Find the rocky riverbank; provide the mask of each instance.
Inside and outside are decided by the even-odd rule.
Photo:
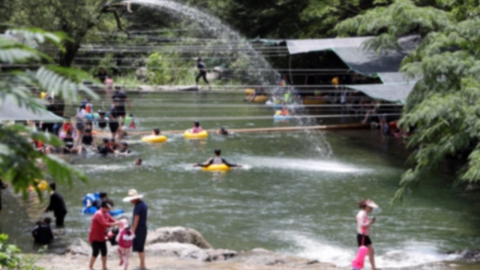
[[[145,251],[148,269],[253,269],[314,269],[321,270],[338,269],[333,265],[298,257],[274,252],[259,248],[244,252],[240,252],[224,249],[215,249],[206,241],[200,233],[192,229],[180,227],[165,227],[149,232]],[[88,259],[91,252],[90,245],[81,239],[76,239],[63,255],[43,255],[37,260],[37,265],[52,270],[66,270],[87,269]],[[110,270],[121,269],[114,247],[109,246],[108,265]],[[134,253],[131,257],[130,268],[133,269],[138,263],[138,259]],[[101,262],[97,261],[97,270]]]

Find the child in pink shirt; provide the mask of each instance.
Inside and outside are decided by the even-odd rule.
[[[202,132],[203,130],[198,121],[195,121],[194,124],[194,126],[192,130],[191,131],[192,134],[196,134]]]
[[[120,259],[120,266],[124,264],[124,269],[127,270],[128,268],[130,251],[133,244],[133,240],[135,237],[134,233],[132,231],[128,225],[128,221],[125,219],[121,219],[120,222],[119,228],[119,232],[116,239],[119,246],[118,251]]]

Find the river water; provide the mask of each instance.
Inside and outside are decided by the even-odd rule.
[[[347,266],[356,250],[356,230],[354,217],[357,211],[357,202],[363,198],[372,198],[382,207],[373,213],[377,217],[377,222],[372,229],[372,239],[377,250],[379,267],[406,267],[456,259],[444,253],[451,250],[476,249],[480,244],[480,212],[475,194],[465,192],[460,188],[453,188],[449,180],[453,177],[448,168],[424,182],[419,190],[407,199],[403,205],[391,208],[390,203],[402,174],[407,168],[405,161],[408,155],[401,140],[382,141],[377,130],[350,130],[346,131],[240,134],[227,137],[211,134],[207,140],[187,141],[180,135],[170,135],[167,143],[154,145],[141,143],[138,137],[129,137],[127,141],[134,153],[128,157],[75,157],[71,159],[76,168],[87,173],[90,179],[87,185],[76,181],[72,187],[60,186],[59,191],[65,197],[69,213],[66,219],[67,228],[50,250],[58,253],[73,239],[79,237],[87,240],[90,218],[80,214],[82,198],[86,193],[105,190],[118,206],[130,214],[132,206],[121,201],[129,189],[134,188],[145,195],[145,200],[149,207],[149,227],[172,226],[183,226],[197,229],[214,247],[247,250],[259,247]],[[217,128],[221,126],[232,128],[266,127],[288,125],[267,120],[245,119],[254,116],[268,116],[274,114],[270,108],[245,105],[240,94],[196,93],[158,93],[154,94],[130,94],[139,131],[148,131],[155,127],[165,130],[188,129],[195,118],[232,116],[245,118],[238,120],[202,121],[203,128]],[[29,231],[32,224],[26,212],[32,212],[31,207],[20,206],[12,196],[4,196],[4,210],[1,214],[0,228],[25,250],[30,251],[33,247],[29,238]],[[241,163],[246,167],[225,173],[203,172],[192,167],[193,163],[205,161],[216,148],[221,148],[228,161]],[[138,168],[131,165],[136,157],[144,158],[144,166]],[[110,103],[104,98],[95,104],[95,110]],[[440,269],[458,268],[444,264]]]

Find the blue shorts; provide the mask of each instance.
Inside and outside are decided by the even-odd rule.
[[[133,252],[140,252],[140,253],[144,252],[146,239],[147,235],[147,228],[145,227],[139,227],[141,228],[137,228],[135,232],[135,237],[133,241]]]

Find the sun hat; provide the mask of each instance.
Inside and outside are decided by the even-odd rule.
[[[374,208],[379,208],[379,206],[372,200],[368,200],[364,203],[366,203],[366,206],[370,207],[376,209]]]
[[[128,192],[128,196],[123,199],[124,202],[128,202],[133,200],[142,198],[145,196],[142,194],[138,194],[137,190],[133,189],[130,189]]]

